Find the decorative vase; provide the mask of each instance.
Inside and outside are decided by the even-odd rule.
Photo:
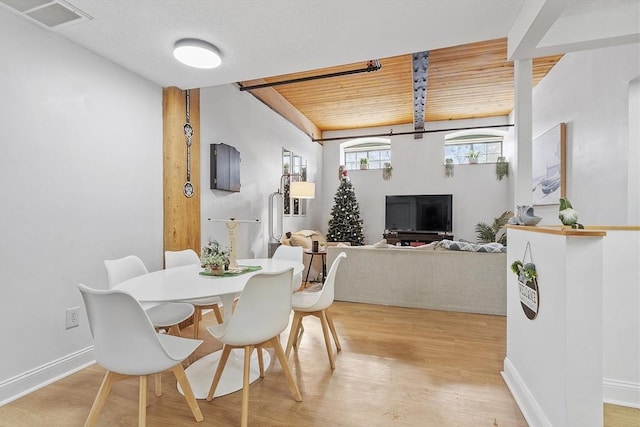
[[[535,215],[533,206],[525,205],[521,206],[518,206],[518,215],[523,224],[529,226],[535,226],[540,222],[542,218]]]
[[[208,265],[206,268],[208,272],[212,275],[220,276],[224,274],[225,269],[224,266],[212,265]]]

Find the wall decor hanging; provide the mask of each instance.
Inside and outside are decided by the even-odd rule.
[[[514,261],[511,265],[511,271],[518,276],[519,294],[521,305],[525,315],[528,319],[532,320],[536,318],[539,311],[539,290],[537,278],[537,273],[535,265],[532,261],[531,249],[530,242],[527,242],[522,261],[518,260]],[[527,263],[527,254],[529,261]]]
[[[190,180],[190,151],[192,143],[193,132],[193,128],[190,123],[190,91],[186,89],[186,122],[183,127],[183,130],[186,137],[186,181],[183,187],[183,193],[187,198],[191,198],[194,193],[194,187]]]
[[[560,198],[565,196],[565,179],[566,175],[565,166],[565,142],[566,128],[565,123],[561,123],[534,139],[532,146],[532,177],[533,205],[550,205],[559,204]]]

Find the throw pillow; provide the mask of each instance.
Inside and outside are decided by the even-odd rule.
[[[305,237],[297,234],[293,234],[290,239],[291,246],[300,246],[304,248],[305,249],[311,249],[312,241],[310,237]]]
[[[375,248],[387,248],[388,246],[386,238],[381,240],[372,245]]]
[[[498,253],[502,252],[506,252],[506,247],[499,243],[495,243],[477,244],[468,242],[445,240],[441,241],[443,247],[451,250],[455,250],[477,252]]]
[[[418,246],[417,245],[416,249],[435,249],[440,242],[439,241],[435,241],[424,245]]]

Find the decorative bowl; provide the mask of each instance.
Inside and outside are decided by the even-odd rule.
[[[534,226],[538,224],[541,220],[542,219],[541,217],[533,216],[523,216],[525,217],[521,217],[521,219],[524,224],[525,225],[530,226]]]

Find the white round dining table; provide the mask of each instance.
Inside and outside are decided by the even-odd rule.
[[[294,261],[266,258],[237,259],[238,266],[260,266],[262,269],[231,276],[212,276],[199,274],[204,270],[197,264],[160,270],[129,279],[119,284],[114,288],[127,292],[139,301],[146,303],[180,301],[219,296],[223,303],[224,322],[231,318],[234,298],[241,293],[249,278],[261,272],[276,272],[290,268],[294,269],[294,275],[303,273],[304,265]],[[216,351],[195,361],[185,370],[196,399],[206,399],[222,351]],[[226,365],[214,396],[224,395],[242,389],[243,363],[242,350],[233,350]],[[255,381],[259,376],[259,369],[257,363],[257,355],[253,352],[249,382]],[[263,349],[264,369],[270,365],[270,354]],[[178,391],[183,392],[178,384]]]
[[[225,307],[230,307],[234,299],[243,289],[249,278],[261,272],[272,272],[281,271],[288,268],[294,268],[294,275],[300,273],[305,269],[303,264],[288,260],[265,258],[241,259],[237,260],[239,266],[261,266],[260,270],[240,274],[232,276],[220,276],[200,275],[203,270],[198,264],[170,268],[156,271],[129,279],[119,284],[115,288],[127,292],[140,302],[162,302],[181,301],[218,296],[222,299]],[[224,310],[226,322],[231,314],[231,310]]]

